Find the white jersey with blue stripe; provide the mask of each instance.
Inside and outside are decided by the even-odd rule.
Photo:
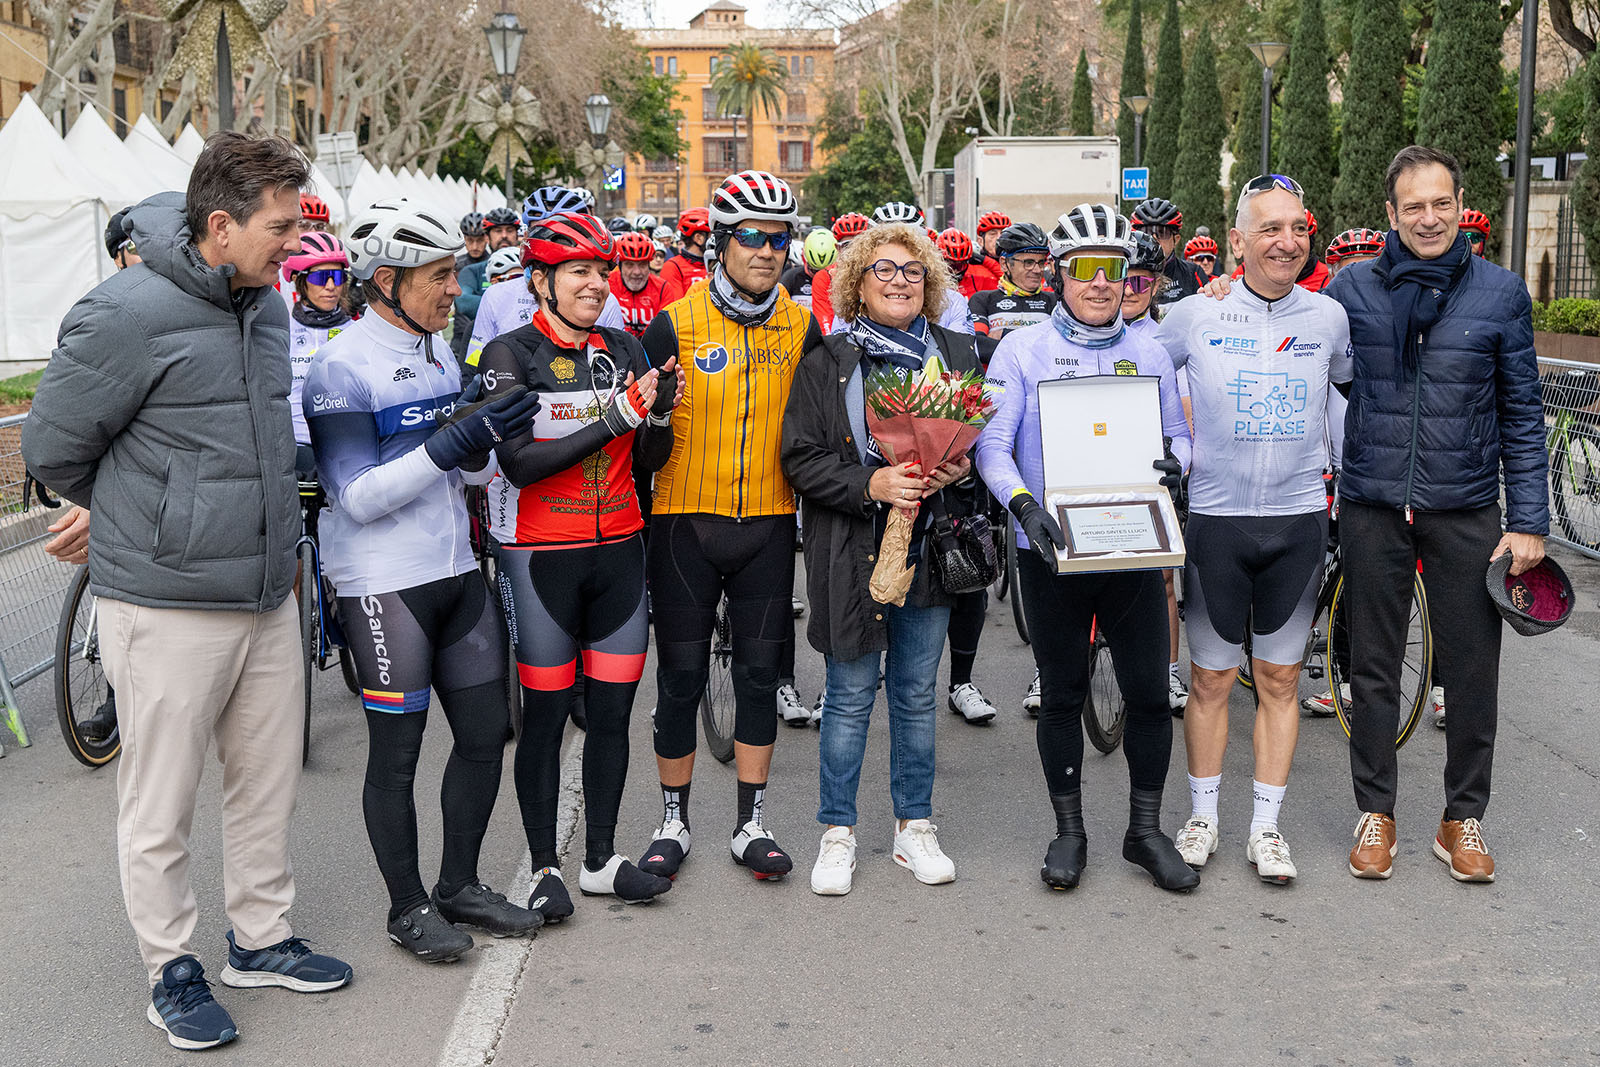
[[[1165,306],[1157,335],[1176,365],[1186,367],[1190,384],[1195,437],[1190,489],[1190,510],[1204,514],[1235,516],[1286,516],[1322,510],[1327,505],[1322,473],[1329,464],[1328,403],[1331,382],[1348,382],[1353,375],[1348,322],[1344,309],[1333,299],[1295,286],[1282,298],[1267,301],[1240,282],[1221,301],[1202,293]]]
[[[483,347],[497,337],[529,323],[538,306],[537,298],[529,291],[525,277],[520,275],[490,285],[482,296],[467,352],[466,365],[477,368]],[[608,291],[605,303],[595,326],[626,330],[626,320],[621,306],[615,295]]]
[[[423,338],[389,323],[374,310],[319,347],[306,380],[302,400],[328,505],[320,515],[319,536],[323,570],[341,596],[360,596],[396,591],[455,576],[475,568],[462,489],[464,482],[486,483],[496,469],[493,461],[481,472],[441,471],[422,446],[452,411],[461,390],[461,374],[443,338],[432,337],[430,359]]]

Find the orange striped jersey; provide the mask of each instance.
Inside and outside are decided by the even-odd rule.
[[[674,439],[670,456],[656,477],[653,512],[667,514],[695,513],[747,518],[794,513],[796,500],[779,464],[783,416],[796,368],[809,341],[822,339],[811,313],[781,290],[766,323],[745,327],[722,314],[712,303],[708,281],[700,281],[656,316],[641,339],[651,364],[658,367],[675,355],[685,380],[684,398],[671,416]]]

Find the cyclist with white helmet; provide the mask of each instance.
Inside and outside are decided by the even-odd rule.
[[[916,205],[901,201],[890,201],[879,206],[871,213],[871,222],[876,225],[891,223],[904,223],[922,229],[926,227],[925,213]]]
[[[495,468],[492,448],[530,426],[539,400],[525,390],[477,403],[478,381],[463,394],[459,369],[436,332],[446,324],[456,294],[455,255],[463,247],[458,229],[403,198],[375,203],[351,223],[350,266],[372,304],[370,313],[322,346],[311,369],[302,399],[328,504],[320,519],[324,570],[338,591],[337,608],[360,679],[370,741],[362,804],[368,835],[389,893],[388,931],[391,939],[427,963],[455,960],[474,943],[455,923],[474,925],[496,936],[527,936],[542,923],[542,915],[514,905],[480,881],[479,853],[499,787],[508,710],[505,686],[507,667],[505,621],[472,556],[463,482],[484,483]],[[438,882],[429,896],[419,875],[413,782],[431,702],[430,691],[438,696],[454,740],[441,787],[444,846]]]
[[[1123,844],[1123,857],[1147,870],[1160,888],[1191,890],[1200,880],[1160,829],[1160,805],[1170,759],[1172,724],[1163,678],[1167,652],[1166,609],[1162,578],[1157,570],[1057,574],[1055,549],[1067,545],[1059,525],[1038,499],[1044,491],[1037,390],[1040,381],[1084,375],[1139,374],[1159,376],[1163,431],[1170,439],[1170,458],[1153,461],[1165,484],[1174,484],[1190,452],[1190,434],[1182,410],[1170,357],[1157,342],[1126,331],[1120,312],[1128,255],[1134,250],[1128,221],[1105,204],[1084,204],[1061,216],[1048,239],[1064,298],[1046,321],[1011,332],[999,344],[987,375],[1000,406],[976,443],[977,466],[992,493],[1007,504],[1017,523],[1019,588],[1043,685],[1037,740],[1057,827],[1040,876],[1054,890],[1077,886],[1088,855],[1080,789],[1083,747],[1082,711],[1088,688],[1091,625],[1106,635],[1127,710],[1123,745],[1130,776],[1130,818]]]
[[[1248,182],[1239,196],[1230,242],[1242,255],[1244,275],[1221,300],[1203,294],[1167,306],[1157,335],[1175,362],[1188,368],[1196,431],[1187,528],[1186,619],[1191,665],[1190,695],[1184,723],[1192,815],[1178,836],[1178,848],[1190,866],[1201,867],[1218,847],[1218,796],[1228,728],[1228,703],[1249,626],[1256,698],[1254,810],[1245,854],[1264,881],[1285,885],[1297,875],[1279,819],[1298,732],[1297,686],[1306,639],[1312,623],[1329,530],[1323,473],[1329,464],[1327,413],[1332,384],[1352,379],[1348,319],[1339,303],[1295,284],[1311,246],[1301,188],[1289,177],[1271,174]]]
[[[763,807],[776,730],[775,699],[784,642],[791,632],[796,504],[779,462],[782,418],[802,351],[821,336],[810,313],[787,296],[778,281],[799,214],[789,185],[765,171],[745,171],[729,176],[713,194],[707,215],[719,253],[712,276],[654,318],[642,341],[652,366],[665,367],[673,360],[685,380],[683,401],[672,413],[673,451],[657,476],[648,550],[648,570],[656,628],[658,661],[655,745],[664,805],[662,825],[639,866],[644,870],[672,878],[690,848],[688,796],[694,765],[699,705],[707,684],[711,634],[724,596],[732,635],[738,815],[730,845],[733,859],[761,879],[782,877],[793,865],[764,826]]]
[[[937,240],[937,232],[927,231],[924,213],[920,208],[906,202],[892,201],[879,206],[872,214],[869,225],[906,224],[927,232],[930,240]],[[946,301],[937,325],[966,334],[974,334],[974,319],[961,300]],[[844,332],[849,326],[845,321],[833,315],[831,299],[822,303],[815,281],[813,287],[813,309],[816,313],[820,304],[830,322],[826,329],[830,333]],[[860,220],[862,215],[841,217],[840,222]],[[851,228],[854,234],[864,232],[866,225]],[[836,222],[835,236],[837,242],[840,227]],[[830,270],[827,285],[832,285]]]
[[[635,216],[632,225],[634,231],[649,237],[658,226],[658,221],[655,216],[644,213]]]
[[[485,274],[490,286],[519,276],[522,271],[522,254],[520,248],[513,247],[499,250],[488,257],[485,268]]]
[[[827,269],[835,260],[837,253],[837,241],[827,228],[814,228],[806,237],[802,245],[800,264],[791,268],[784,273],[781,283],[796,303],[808,308],[812,306],[814,281],[820,272]]]
[[[994,242],[1003,270],[998,287],[977,292],[968,301],[976,332],[998,340],[1010,331],[1048,320],[1060,300],[1058,294],[1047,287],[1052,263],[1049,243],[1043,230],[1032,222],[1010,225]]]
[[[290,362],[292,378],[290,402],[296,445],[296,471],[303,477],[310,476],[315,468],[310,436],[301,403],[304,384],[315,354],[322,344],[342,331],[352,321],[345,300],[349,259],[344,245],[331,234],[314,231],[303,235],[301,252],[285,261],[282,271],[283,279],[290,284],[296,298],[290,314]]]

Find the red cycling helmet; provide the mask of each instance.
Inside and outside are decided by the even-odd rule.
[[[1218,246],[1215,240],[1208,236],[1201,235],[1193,238],[1184,246],[1183,257],[1187,259],[1192,259],[1200,255],[1206,255],[1214,258],[1218,256]]]
[[[325,226],[330,223],[330,212],[326,203],[319,197],[313,194],[301,192],[300,197],[300,205],[301,215],[304,220],[313,221]]]
[[[1483,212],[1472,209],[1465,209],[1462,213],[1459,224],[1461,229],[1474,231],[1482,235],[1485,242],[1489,238],[1491,230],[1490,220]]]
[[[1337,262],[1346,256],[1355,255],[1377,255],[1382,253],[1386,236],[1384,232],[1370,229],[1357,228],[1344,231],[1334,237],[1328,247],[1325,258],[1329,262]]]
[[[657,252],[654,243],[645,233],[629,232],[616,236],[614,243],[618,262],[649,262]]]
[[[952,263],[963,264],[970,262],[973,251],[972,240],[959,228],[951,227],[938,234],[936,244],[943,258]]]
[[[617,242],[601,220],[587,213],[561,212],[530,223],[523,245],[522,262],[525,267],[533,265],[551,267],[563,262],[582,260],[598,260],[610,262],[616,254]]]
[[[871,221],[863,214],[852,212],[840,216],[833,222],[832,231],[836,241],[843,242],[854,238],[865,232],[871,225]]]
[[[316,266],[329,265],[348,268],[349,260],[346,249],[337,237],[323,231],[311,231],[301,235],[301,252],[287,259],[282,268],[282,276],[287,281],[291,281],[299,274]]]
[[[678,232],[686,241],[697,233],[709,234],[711,230],[708,208],[691,208],[680,215],[678,222]]]
[[[1003,212],[995,211],[987,211],[979,217],[976,228],[977,235],[981,238],[985,233],[994,230],[1004,230],[1012,225],[1012,219]]]
[[[1305,214],[1308,227],[1308,235],[1314,237],[1318,230],[1317,222],[1313,214],[1310,209],[1306,209]]]

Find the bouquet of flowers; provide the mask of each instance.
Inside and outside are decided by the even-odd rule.
[[[890,464],[917,463],[925,476],[947,461],[966,453],[994,411],[994,402],[986,395],[981,372],[950,373],[936,360],[929,360],[920,372],[907,375],[893,368],[878,369],[864,381],[867,427],[877,449]],[[917,510],[892,508],[869,587],[875,601],[902,606],[916,570],[905,561],[916,526]]]

